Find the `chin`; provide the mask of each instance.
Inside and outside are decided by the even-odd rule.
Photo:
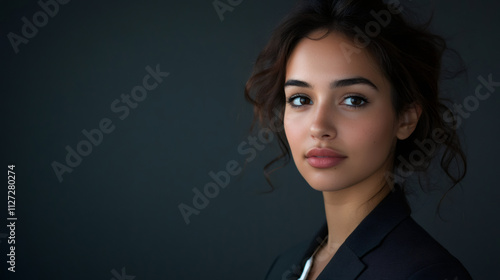
[[[315,190],[325,192],[333,192],[343,190],[348,188],[353,185],[345,184],[341,184],[329,182],[329,183],[318,182],[312,181],[314,182],[309,182],[308,180],[309,185]]]
[[[339,170],[322,170],[318,171],[312,170],[308,170],[305,172],[300,172],[309,185],[314,189],[318,191],[337,191],[345,189],[355,184],[354,180],[349,180],[345,176],[338,176],[342,174],[335,174]]]

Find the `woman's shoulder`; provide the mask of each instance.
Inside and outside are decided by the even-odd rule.
[[[441,279],[439,280],[471,279],[471,277],[463,265],[445,248],[417,223],[410,217],[404,220],[389,233],[385,237],[380,244],[365,255],[361,257],[361,261],[366,265],[365,270],[361,275],[359,279]],[[378,276],[380,278],[372,278]]]
[[[414,220],[410,214],[410,210],[402,193],[394,192],[389,195],[362,221],[341,246],[323,271],[318,280],[329,279],[413,279],[466,280],[471,278],[467,271],[457,259],[419,225]],[[301,273],[305,263],[328,233],[326,223],[312,238],[293,247],[276,258],[269,271],[266,279],[297,279]]]
[[[356,255],[356,248],[348,248],[353,247],[353,243],[344,244],[325,269],[317,280],[336,279],[366,279],[375,280],[379,279],[444,280],[464,280],[473,279],[461,263],[445,248],[438,242],[410,217],[402,221],[385,236],[378,245],[365,253]],[[325,227],[323,227],[313,239],[306,240],[288,249],[276,257],[269,269],[265,279],[298,279],[302,272],[305,263],[319,244],[320,237],[324,236]],[[361,243],[365,240],[360,239],[354,242]],[[350,272],[341,271],[349,267]]]

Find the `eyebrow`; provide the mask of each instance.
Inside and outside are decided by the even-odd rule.
[[[354,78],[342,79],[340,80],[336,80],[330,83],[330,88],[349,87],[347,86],[358,85],[367,85],[371,87],[376,90],[378,90],[377,86],[372,82],[368,79],[361,77],[352,77]],[[290,86],[294,86],[307,88],[311,88],[313,87],[309,84],[307,82],[293,79],[289,80],[287,80],[284,85],[284,87]]]

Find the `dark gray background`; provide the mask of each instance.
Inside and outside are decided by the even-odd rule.
[[[21,35],[22,16],[30,19],[41,7],[34,1],[1,1],[1,81],[3,125],[2,130],[2,167],[7,174],[7,164],[16,164],[17,185],[16,274],[6,273],[7,241],[0,238],[0,279],[9,279],[117,279],[111,271],[121,272],[122,268],[137,280],[170,279],[262,279],[269,265],[277,254],[314,233],[324,220],[321,193],[311,190],[292,165],[272,175],[277,190],[267,195],[259,194],[268,188],[261,169],[277,152],[275,142],[266,146],[239,176],[231,177],[229,185],[186,225],[178,209],[181,202],[192,206],[193,188],[201,189],[212,180],[208,173],[222,171],[231,159],[243,164],[248,156],[238,152],[238,146],[247,139],[253,109],[243,99],[243,88],[257,54],[267,41],[272,30],[292,6],[292,0],[244,1],[220,20],[210,0],[182,1],[72,1],[59,7],[59,12],[15,53],[7,38],[9,31]],[[463,121],[462,134],[469,160],[469,172],[461,185],[443,204],[444,221],[437,218],[435,212],[442,190],[412,197],[415,218],[438,240],[462,261],[475,279],[500,279],[500,245],[498,169],[499,105],[498,89]],[[450,45],[460,52],[469,68],[467,76],[448,84],[447,89],[459,103],[474,93],[480,75],[500,81],[499,1],[435,1],[434,30],[449,39]],[[116,128],[70,173],[63,174],[63,182],[59,182],[51,166],[53,160],[64,164],[67,144],[74,148],[84,137],[80,131],[97,128],[102,117],[111,119]],[[154,68],[157,64],[170,75],[122,121],[110,109],[110,103],[142,82],[148,65]],[[5,233],[7,188],[3,188],[0,214],[0,234]],[[433,5],[426,1],[401,1],[416,7],[426,18]]]

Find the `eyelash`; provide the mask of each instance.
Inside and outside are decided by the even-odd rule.
[[[349,98],[356,98],[361,100],[362,102],[362,104],[360,105],[346,105],[348,106],[355,109],[359,109],[365,106],[369,103],[368,100],[364,97],[360,95],[356,95],[352,94],[354,95],[349,95],[344,98],[344,101],[348,99]]]
[[[359,99],[364,103],[360,105],[345,105],[351,108],[358,109],[365,106],[369,103],[367,99],[365,97],[358,95],[356,95],[352,94],[354,95],[349,95],[345,97],[344,96],[344,101],[350,98],[355,98]],[[286,102],[287,103],[294,108],[299,108],[305,105],[297,105],[293,104],[294,100],[297,98],[305,98],[309,100],[310,102],[310,98],[308,96],[301,94],[294,94],[296,95],[292,95]]]
[[[288,97],[287,103],[294,108],[298,108],[304,106],[302,105],[297,105],[293,104],[293,101],[298,98],[305,98],[309,100],[311,99],[305,95],[301,94],[294,94],[296,95],[292,95],[289,99]]]

